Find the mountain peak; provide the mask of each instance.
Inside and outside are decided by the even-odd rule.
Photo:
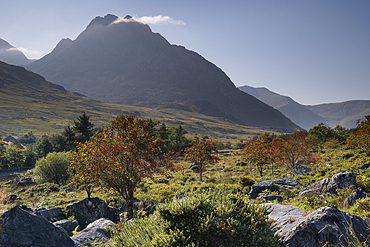
[[[105,15],[107,16],[102,17],[98,16],[91,21],[87,27],[88,28],[90,28],[96,26],[107,26],[119,18],[117,16],[110,14]]]

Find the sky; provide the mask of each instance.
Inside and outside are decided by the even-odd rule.
[[[36,0],[13,0],[0,2],[0,37],[21,50],[28,58],[37,59],[51,52],[62,38],[76,39],[94,17],[112,14],[121,17],[131,15],[137,20],[148,24],[153,32],[158,32],[172,44],[181,45],[199,54],[223,70],[237,87],[247,85],[254,87],[264,87],[279,94],[287,96],[304,105],[312,105],[360,99],[370,100],[370,0],[364,0],[230,0],[224,1],[210,0]]]

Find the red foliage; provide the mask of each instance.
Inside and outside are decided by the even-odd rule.
[[[346,141],[349,148],[350,147],[355,147],[359,148],[364,151],[369,155],[370,153],[370,115],[366,115],[368,116],[365,116],[365,121],[362,121],[358,120],[357,123],[357,127],[354,129],[355,133],[348,137]]]
[[[134,116],[121,116],[112,121],[111,125],[102,129],[97,138],[93,138],[89,141],[83,144],[78,144],[78,152],[74,154],[70,160],[71,165],[70,172],[74,176],[73,181],[81,188],[98,185],[108,189],[112,189],[117,192],[125,199],[128,204],[128,214],[133,217],[133,195],[135,190],[139,185],[143,178],[151,177],[155,174],[165,173],[166,168],[173,168],[173,163],[166,155],[161,152],[160,145],[163,141],[159,139],[155,139],[155,126],[160,123],[151,120],[139,119]]]

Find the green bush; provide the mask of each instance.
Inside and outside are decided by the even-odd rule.
[[[42,158],[36,162],[36,166],[34,170],[34,174],[37,182],[40,183],[47,183],[66,184],[69,178],[69,175],[67,171],[68,167],[68,160],[70,153],[62,152],[54,153],[48,153],[46,157]]]
[[[251,186],[256,182],[252,177],[248,176],[241,176],[240,178],[239,176],[238,183],[238,184],[242,186],[243,188],[246,187]]]
[[[185,200],[163,204],[152,216],[119,225],[113,231],[113,237],[114,245],[121,246],[244,246],[278,246],[277,238],[275,238],[271,226],[272,222],[268,220],[269,208],[255,204],[250,204],[248,198],[239,194],[228,194],[221,191],[216,192],[192,193]]]

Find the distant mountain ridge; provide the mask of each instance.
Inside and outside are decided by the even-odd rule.
[[[9,64],[18,65],[26,65],[30,63],[29,59],[20,51],[16,48],[11,45],[6,41],[0,38],[0,61],[2,61]]]
[[[135,21],[129,17],[121,19],[113,15],[107,15],[103,17],[96,17],[75,40],[65,39],[61,40],[51,53],[26,67],[31,70],[44,76],[47,80],[88,96],[92,98],[108,102],[156,108],[166,108],[179,109],[217,117],[247,126],[262,126],[282,128],[291,131],[300,128],[278,111],[236,88],[229,78],[222,70],[211,63],[198,54],[183,47],[171,44],[158,33],[153,33],[148,25]]]
[[[347,128],[352,128],[356,126],[356,121],[359,119],[363,119],[365,115],[370,115],[370,100],[356,100],[337,103],[332,103],[307,106],[299,104],[287,96],[280,95],[265,88],[255,88],[248,86],[242,86],[238,87],[240,90],[252,95],[258,99],[280,111],[289,118],[296,124],[307,130],[320,123],[324,123],[329,126],[334,127],[339,124],[340,125]]]

